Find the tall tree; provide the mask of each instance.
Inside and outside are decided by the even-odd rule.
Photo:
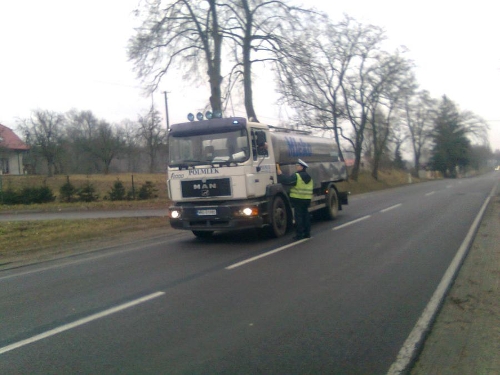
[[[315,14],[309,14],[309,27],[300,35],[295,38],[290,38],[277,69],[279,85],[278,91],[281,95],[284,101],[296,109],[300,122],[311,128],[317,127],[332,130],[337,144],[340,150],[340,135],[342,130],[339,125],[345,115],[343,98],[341,89],[347,72],[358,48],[360,33],[359,26],[352,18],[347,17],[337,24],[333,24],[326,16]],[[340,156],[343,161],[342,150]]]
[[[35,110],[29,119],[20,120],[19,128],[26,134],[30,141],[32,149],[32,153],[38,153],[47,162],[47,173],[49,177],[59,172],[58,166],[59,159],[63,157],[64,127],[64,116],[56,112],[45,110]]]
[[[124,119],[120,124],[120,129],[119,134],[122,140],[124,146],[123,151],[123,155],[126,161],[126,170],[129,172],[136,172],[140,170],[140,141],[137,136],[137,123],[128,119]]]
[[[149,82],[149,91],[155,91],[163,76],[171,70],[184,69],[185,77],[197,78],[207,72],[210,89],[210,104],[213,111],[222,111],[221,82],[222,84],[221,67],[222,35],[220,31],[216,0],[197,1],[181,0],[166,2],[160,0],[153,0],[145,3],[145,8],[136,10],[136,15],[142,20],[142,24],[137,30],[135,35],[130,39],[128,53],[130,60],[134,62],[136,72],[140,78]]]
[[[347,75],[342,86],[342,91],[344,99],[344,109],[351,126],[352,133],[349,137],[345,137],[353,147],[354,154],[355,158],[353,168],[351,172],[351,178],[357,182],[360,169],[361,159],[366,127],[368,126],[370,118],[370,114],[373,113],[374,103],[377,103],[382,84],[374,84],[374,80],[368,77],[375,75],[379,66],[379,60],[381,56],[381,43],[385,38],[385,34],[384,30],[376,26],[370,25],[366,26],[359,24],[357,27],[357,41],[355,55],[353,59],[353,65]]]
[[[157,111],[153,105],[147,115],[139,117],[138,122],[139,125],[138,134],[140,138],[144,142],[149,159],[149,172],[153,173],[155,170],[157,162],[157,156],[161,149],[161,148],[165,146],[167,134],[162,125],[162,120],[159,111]]]
[[[459,169],[464,167],[469,163],[470,149],[471,144],[467,136],[468,131],[465,125],[462,117],[455,104],[444,95],[439,106],[434,130],[432,134],[433,144],[431,162],[434,169],[439,171],[446,177],[456,177]]]
[[[304,9],[288,5],[285,1],[275,0],[230,0],[220,4],[228,21],[222,31],[226,39],[232,42],[229,47],[232,51],[236,61],[231,69],[232,74],[231,81],[242,79],[243,86],[245,110],[248,118],[258,121],[257,115],[254,106],[252,83],[252,71],[253,64],[258,63],[270,62],[274,65],[282,56],[285,42],[289,34],[293,34],[294,30],[301,28],[301,21],[298,15],[309,12]]]
[[[418,176],[418,172],[420,168],[420,162],[423,152],[431,137],[431,133],[436,116],[437,110],[437,102],[435,99],[431,98],[429,92],[424,90],[419,92],[415,95],[408,95],[404,98],[405,124],[408,129],[410,141],[413,153],[413,161],[414,167],[413,172],[414,176]]]
[[[103,167],[103,172],[108,175],[111,163],[122,151],[124,147],[123,140],[117,130],[111,126],[108,122],[101,120],[98,125],[96,133],[93,137],[93,141],[95,145],[92,151],[93,156],[100,161]]]
[[[382,155],[388,148],[388,142],[394,126],[392,122],[397,122],[399,117],[399,109],[405,95],[409,95],[415,88],[414,77],[411,71],[413,66],[412,62],[406,59],[397,52],[394,54],[389,54],[381,53],[378,64],[367,75],[366,80],[369,84],[371,94],[369,99],[370,123],[370,127],[373,135],[372,139],[373,145],[372,177],[378,180],[378,172]]]
[[[226,98],[230,98],[231,92],[237,83],[242,83],[245,107],[248,118],[258,121],[254,105],[252,85],[252,67],[254,63],[270,61],[275,62],[280,58],[284,37],[293,30],[302,26],[296,15],[306,10],[288,5],[285,1],[275,0],[229,0],[224,2],[183,0],[176,0],[164,6],[162,0],[154,0],[136,13],[143,19],[142,25],[131,39],[128,51],[130,59],[134,62],[137,73],[142,78],[153,77],[150,87],[155,90],[160,80],[168,71],[182,67],[193,77],[198,77],[207,71],[211,90],[210,102],[213,111],[223,111],[223,92],[227,93]],[[226,51],[224,68],[222,64],[222,50]],[[228,78],[223,80],[223,72],[227,72]]]
[[[66,130],[67,135],[72,148],[73,170],[82,173],[94,173],[100,171],[99,159],[94,157],[98,152],[96,149],[97,145],[95,139],[97,136],[99,125],[99,119],[89,110],[84,110],[80,111],[73,109],[66,114],[68,124]]]

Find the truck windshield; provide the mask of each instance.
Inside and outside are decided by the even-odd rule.
[[[247,130],[243,128],[232,131],[205,134],[187,135],[185,133],[181,135],[171,135],[168,142],[169,150],[169,158],[168,163],[170,167],[188,167],[197,165],[218,164],[227,164],[244,162],[248,160],[250,155]]]

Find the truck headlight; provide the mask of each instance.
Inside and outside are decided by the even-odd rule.
[[[170,217],[173,219],[177,219],[181,217],[181,211],[177,209],[171,209],[170,212]]]
[[[249,217],[258,216],[259,214],[259,212],[258,207],[245,207],[240,209],[236,212],[237,217],[238,216]]]

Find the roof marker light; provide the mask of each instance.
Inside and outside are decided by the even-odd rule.
[[[198,112],[196,116],[196,117],[199,121],[203,120],[203,114],[200,112]]]
[[[189,121],[192,121],[190,122],[194,121],[194,115],[191,113],[189,113],[187,117]]]

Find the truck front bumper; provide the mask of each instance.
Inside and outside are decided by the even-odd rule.
[[[235,202],[215,205],[178,204],[169,208],[169,213],[170,223],[173,228],[177,229],[201,231],[229,231],[239,229],[260,228],[267,224],[266,220],[268,215],[265,211],[267,205],[257,202],[247,202],[239,203]]]

